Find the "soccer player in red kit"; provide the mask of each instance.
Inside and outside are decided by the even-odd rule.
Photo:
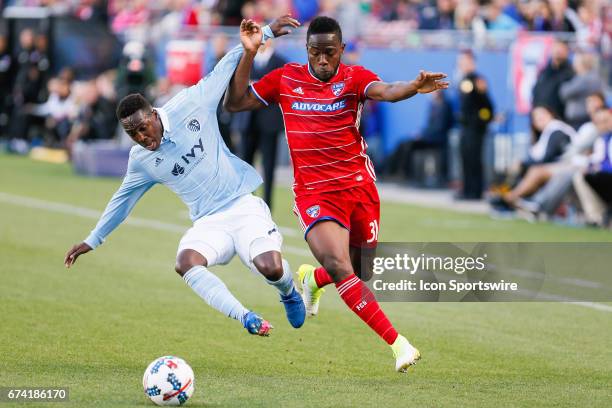
[[[340,296],[351,310],[355,313],[391,346],[396,360],[396,371],[404,372],[421,357],[418,350],[394,329],[371,292],[357,276],[361,273],[360,263],[362,250],[376,247],[379,228],[380,204],[375,182],[376,178],[372,163],[366,153],[366,144],[359,131],[359,121],[364,102],[368,99],[395,102],[409,98],[418,93],[425,93],[447,88],[446,75],[441,73],[421,72],[414,81],[385,83],[374,73],[360,66],[348,66],[340,63],[344,48],[340,26],[333,18],[317,17],[310,23],[307,33],[308,64],[289,63],[271,72],[249,87],[249,75],[255,54],[245,51],[226,95],[225,106],[230,111],[252,110],[279,103],[284,118],[287,138],[294,169],[295,212],[305,233],[305,238],[313,254],[323,267],[302,266],[299,271],[307,310],[311,315],[317,314],[318,302],[324,286],[334,283]]]

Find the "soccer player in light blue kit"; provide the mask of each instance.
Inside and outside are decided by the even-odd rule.
[[[128,215],[139,199],[155,184],[161,183],[177,194],[188,207],[193,225],[180,240],[175,270],[195,292],[207,303],[224,314],[241,322],[250,334],[268,336],[272,325],[254,312],[247,309],[232,295],[224,283],[206,268],[218,264],[227,264],[236,253],[246,266],[261,273],[269,283],[278,289],[290,324],[296,328],[302,327],[305,317],[305,308],[301,297],[295,288],[290,267],[280,254],[282,236],[272,219],[267,205],[251,193],[263,182],[252,167],[229,152],[220,135],[216,115],[217,107],[244,52],[257,52],[259,26],[250,20],[243,20],[240,27],[241,44],[231,50],[215,67],[213,71],[196,85],[182,91],[161,108],[154,108],[139,94],[129,95],[120,101],[117,111],[118,118],[128,135],[138,144],[131,149],[127,172],[119,190],[115,193],[95,228],[86,239],[69,250],[64,260],[66,267],[70,267],[80,255],[95,249]],[[289,33],[287,26],[297,27],[300,23],[286,14],[262,29],[263,40]]]

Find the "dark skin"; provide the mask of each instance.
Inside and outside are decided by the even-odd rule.
[[[362,279],[367,280],[368,276],[362,276],[361,263],[362,249],[358,247],[350,247],[350,232],[332,219],[316,223],[309,231],[306,240],[315,258],[327,271],[335,282],[340,282],[354,273]],[[421,71],[413,81],[399,81],[391,83],[377,82],[368,87],[366,96],[370,99],[378,101],[396,102],[407,99],[419,93],[428,93],[449,88],[449,83],[444,79],[448,76],[443,73]],[[307,40],[306,49],[311,72],[319,81],[328,82],[333,78],[339,67],[345,47],[337,33],[311,34]],[[260,109],[266,106],[249,89],[249,77],[258,44],[253,44],[254,48],[243,55],[232,80],[224,101],[225,108],[231,112]]]
[[[161,144],[164,130],[159,114],[149,106],[127,117],[120,120],[121,125],[134,142],[146,149],[152,151],[157,150]],[[279,251],[270,251],[259,255],[253,259],[253,263],[259,272],[271,281],[278,281],[283,276],[282,257]],[[177,273],[182,276],[193,267],[199,265],[208,266],[208,260],[201,254],[195,250],[185,249],[178,254],[175,267]],[[240,38],[247,54],[255,42],[261,42],[261,28],[253,20],[242,20],[240,27]],[[296,27],[300,24],[287,14],[271,22],[270,27],[275,37],[285,35],[291,32],[287,27]],[[90,252],[92,248],[84,242],[75,245],[66,253],[64,261],[66,268],[70,268],[76,261],[80,255]]]

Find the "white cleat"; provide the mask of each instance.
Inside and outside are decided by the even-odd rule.
[[[397,338],[391,347],[396,361],[395,368],[397,372],[406,373],[411,366],[415,364],[421,357],[420,353],[415,347],[410,344],[406,338],[399,334]]]
[[[311,317],[317,315],[319,306],[319,301],[321,296],[325,291],[325,289],[317,287],[314,275],[315,266],[304,264],[299,267],[297,274],[301,285],[301,292],[305,307],[307,316]]]

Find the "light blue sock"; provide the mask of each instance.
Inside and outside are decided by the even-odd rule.
[[[215,275],[209,271],[203,266],[193,266],[183,277],[186,283],[210,306],[227,316],[239,321],[244,324],[244,316],[249,312],[231,293],[224,283]]]
[[[271,281],[266,278],[266,282],[271,285],[276,287],[281,295],[287,295],[291,293],[294,287],[294,283],[291,269],[288,262],[284,259],[282,260],[283,270],[283,274],[281,278],[277,281]]]

